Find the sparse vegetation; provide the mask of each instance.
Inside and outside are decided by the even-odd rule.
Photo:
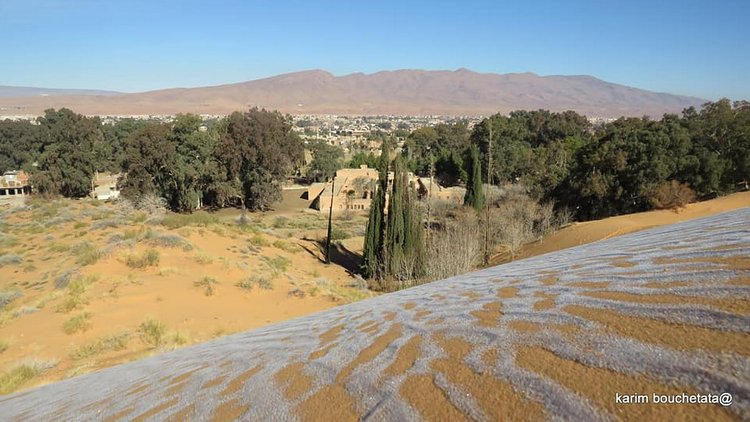
[[[21,256],[14,254],[6,254],[1,256],[0,257],[0,268],[4,266],[13,265],[19,265],[23,261]]]
[[[159,252],[156,249],[150,248],[139,255],[128,255],[126,261],[126,265],[131,268],[140,269],[148,267],[156,266],[159,264],[160,256]]]
[[[273,289],[273,285],[271,280],[268,276],[264,275],[259,275],[257,274],[241,281],[236,284],[239,287],[247,290],[251,290],[255,286],[259,287],[259,288],[268,290]]]
[[[261,234],[257,233],[248,239],[249,243],[254,246],[265,247],[270,245],[270,244]]]
[[[130,338],[130,334],[126,332],[118,334],[105,336],[98,339],[93,342],[82,345],[75,349],[71,354],[71,358],[75,360],[83,359],[103,353],[111,351],[117,351],[126,349]]]
[[[162,219],[161,224],[166,227],[171,229],[175,229],[188,226],[206,227],[210,225],[219,223],[219,219],[214,215],[204,212],[196,212],[191,214],[171,214],[167,215]]]
[[[0,395],[11,393],[19,388],[40,374],[48,370],[57,365],[57,361],[30,361],[20,364],[3,373],[0,373]]]
[[[213,263],[214,259],[214,257],[210,255],[203,253],[199,253],[195,255],[195,262],[201,265],[207,265]]]
[[[78,265],[85,266],[95,264],[100,259],[102,255],[98,248],[86,240],[73,246],[71,250],[75,258]]]
[[[0,292],[0,311],[6,306],[15,300],[23,295],[21,291],[16,289],[11,289]]]
[[[7,341],[1,340],[0,341],[0,353],[2,353],[6,351],[8,349],[9,345]]]
[[[291,242],[279,239],[279,240],[274,241],[273,246],[284,251],[291,253],[295,253],[300,252],[300,247],[297,245]]]
[[[273,274],[285,273],[291,264],[291,260],[288,258],[282,256],[278,256],[271,258],[264,256],[260,259],[275,273]]]
[[[147,317],[139,326],[137,331],[142,342],[149,347],[154,348],[161,346],[165,339],[166,327],[162,322],[151,317]]]
[[[85,312],[78,315],[72,317],[65,321],[63,325],[63,331],[69,335],[81,332],[84,332],[91,328],[91,321],[90,323],[91,316],[91,312]]]
[[[192,250],[192,246],[187,240],[180,236],[175,234],[160,234],[149,237],[148,242],[151,246],[156,246],[172,248],[181,248],[185,251],[189,251]]]
[[[216,279],[206,276],[194,282],[194,286],[204,288],[204,294],[207,296],[213,296],[214,292],[215,287],[213,287],[219,283]]]
[[[96,276],[88,276],[86,277],[79,277],[70,282],[67,287],[67,293],[63,301],[58,306],[56,311],[66,313],[74,310],[79,309],[88,304],[88,300],[84,295],[87,287],[98,279]]]

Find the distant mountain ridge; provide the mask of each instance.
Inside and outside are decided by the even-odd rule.
[[[539,76],[533,73],[479,73],[462,68],[455,71],[398,70],[377,72],[370,74],[359,73],[337,76],[322,70],[308,70],[245,82],[198,88],[176,88],[121,95],[96,95],[24,96],[0,98],[0,112],[14,110],[19,113],[40,113],[44,108],[65,106],[84,114],[171,114],[182,112],[209,114],[223,114],[256,106],[294,114],[343,114],[444,115],[486,115],[498,112],[505,113],[519,109],[548,109],[554,111],[572,110],[592,117],[651,116],[658,117],[667,112],[678,113],[688,106],[699,106],[707,101],[699,98],[654,92],[607,82],[588,75],[565,76]]]
[[[27,87],[5,86],[0,85],[0,98],[7,97],[45,96],[76,95],[116,95],[120,94],[119,92],[102,90],[78,89],[65,89],[47,88]]]

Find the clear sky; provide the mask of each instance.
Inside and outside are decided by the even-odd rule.
[[[532,72],[542,75],[565,74],[587,74],[609,81],[657,91],[697,96],[711,100],[725,97],[750,100],[750,0],[695,0],[443,1],[376,1],[136,0],[0,0],[0,85],[108,89],[130,92],[179,86],[188,87],[238,82],[318,67],[337,75],[400,69],[452,70],[463,67],[482,72]]]

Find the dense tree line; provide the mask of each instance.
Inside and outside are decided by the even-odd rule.
[[[469,145],[476,145],[480,150],[482,168],[490,163],[488,151],[492,154],[490,174],[494,185],[511,183],[524,185],[531,196],[542,201],[554,201],[557,207],[569,207],[578,219],[590,219],[647,210],[654,206],[653,193],[674,181],[688,186],[700,197],[719,195],[735,191],[750,180],[750,103],[743,101],[732,103],[726,99],[704,105],[700,110],[686,109],[681,116],[668,114],[658,121],[645,118],[621,118],[610,123],[594,126],[584,117],[574,112],[516,111],[507,116],[495,115],[481,121],[470,131],[462,123],[415,130],[404,143],[403,154],[409,161],[409,167],[418,174],[428,176],[430,159],[435,161],[435,176],[444,185],[462,185],[470,181],[472,169]],[[486,184],[488,174],[485,170],[481,176]]]
[[[204,206],[222,207],[233,204],[246,206],[251,209],[265,209],[273,202],[280,199],[281,183],[302,161],[304,147],[301,140],[292,132],[290,119],[277,112],[255,109],[244,112],[236,112],[225,118],[208,124],[196,115],[179,115],[170,123],[124,119],[110,125],[103,125],[99,118],[82,116],[67,109],[46,111],[44,116],[32,121],[0,121],[0,172],[19,168],[30,172],[35,189],[43,194],[82,198],[91,192],[95,172],[105,171],[120,172],[124,175],[119,183],[124,196],[134,199],[146,195],[162,196],[173,211],[188,212]]]

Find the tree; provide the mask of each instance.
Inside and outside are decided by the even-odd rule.
[[[464,199],[464,205],[472,206],[477,212],[481,211],[485,201],[484,194],[482,187],[482,181],[481,162],[479,154],[479,150],[477,146],[473,145],[470,152],[469,168],[468,172],[469,176],[466,186],[466,191]]]
[[[384,251],[386,227],[385,222],[385,214],[386,198],[388,186],[388,175],[390,164],[390,145],[388,141],[384,141],[381,147],[381,154],[378,164],[379,176],[378,181],[372,196],[365,236],[365,241],[363,249],[363,258],[361,266],[361,270],[365,278],[377,279],[381,278],[384,272],[384,265],[385,251]]]
[[[38,159],[42,149],[42,144],[39,132],[40,127],[29,121],[14,121],[7,119],[0,122],[0,174],[10,170],[24,169],[29,170],[33,162]]]
[[[222,126],[217,147],[215,152],[217,160],[225,167],[228,184],[223,186],[236,188],[236,196],[244,206],[254,210],[266,210],[273,201],[281,200],[281,181],[287,176],[302,162],[304,147],[301,140],[292,130],[291,120],[276,112],[271,112],[263,109],[254,108],[245,113],[233,112]]]
[[[312,152],[313,159],[308,169],[307,174],[308,179],[315,182],[321,182],[331,179],[341,167],[341,161],[343,158],[343,150],[338,147],[330,145],[323,141],[315,141],[308,146]]]
[[[406,283],[417,279],[423,275],[425,262],[424,231],[421,215],[416,199],[416,192],[409,182],[405,164],[402,157],[397,157],[393,164],[393,177],[390,189],[388,183],[390,160],[390,142],[384,142],[379,167],[380,173],[377,187],[372,200],[365,237],[362,266],[363,275],[374,280],[374,288],[382,290],[390,290],[395,287],[403,287]],[[388,198],[386,213],[386,194]],[[393,280],[398,284],[392,285]]]
[[[96,152],[103,142],[103,135],[100,129],[99,119],[86,117],[75,113],[68,109],[64,108],[57,111],[51,109],[45,111],[45,115],[38,120],[40,135],[43,140],[43,146],[37,169],[32,175],[32,181],[35,187],[40,193],[48,195],[60,195],[73,198],[85,197],[92,191],[94,174],[97,169]]]
[[[174,185],[174,172],[177,167],[177,152],[175,144],[170,139],[170,128],[167,124],[157,123],[149,123],[136,130],[127,137],[124,143],[124,157],[123,166],[124,174],[119,184],[123,196],[132,199],[136,199],[146,195],[154,195],[165,198],[169,204],[171,196],[168,191],[169,187]]]

